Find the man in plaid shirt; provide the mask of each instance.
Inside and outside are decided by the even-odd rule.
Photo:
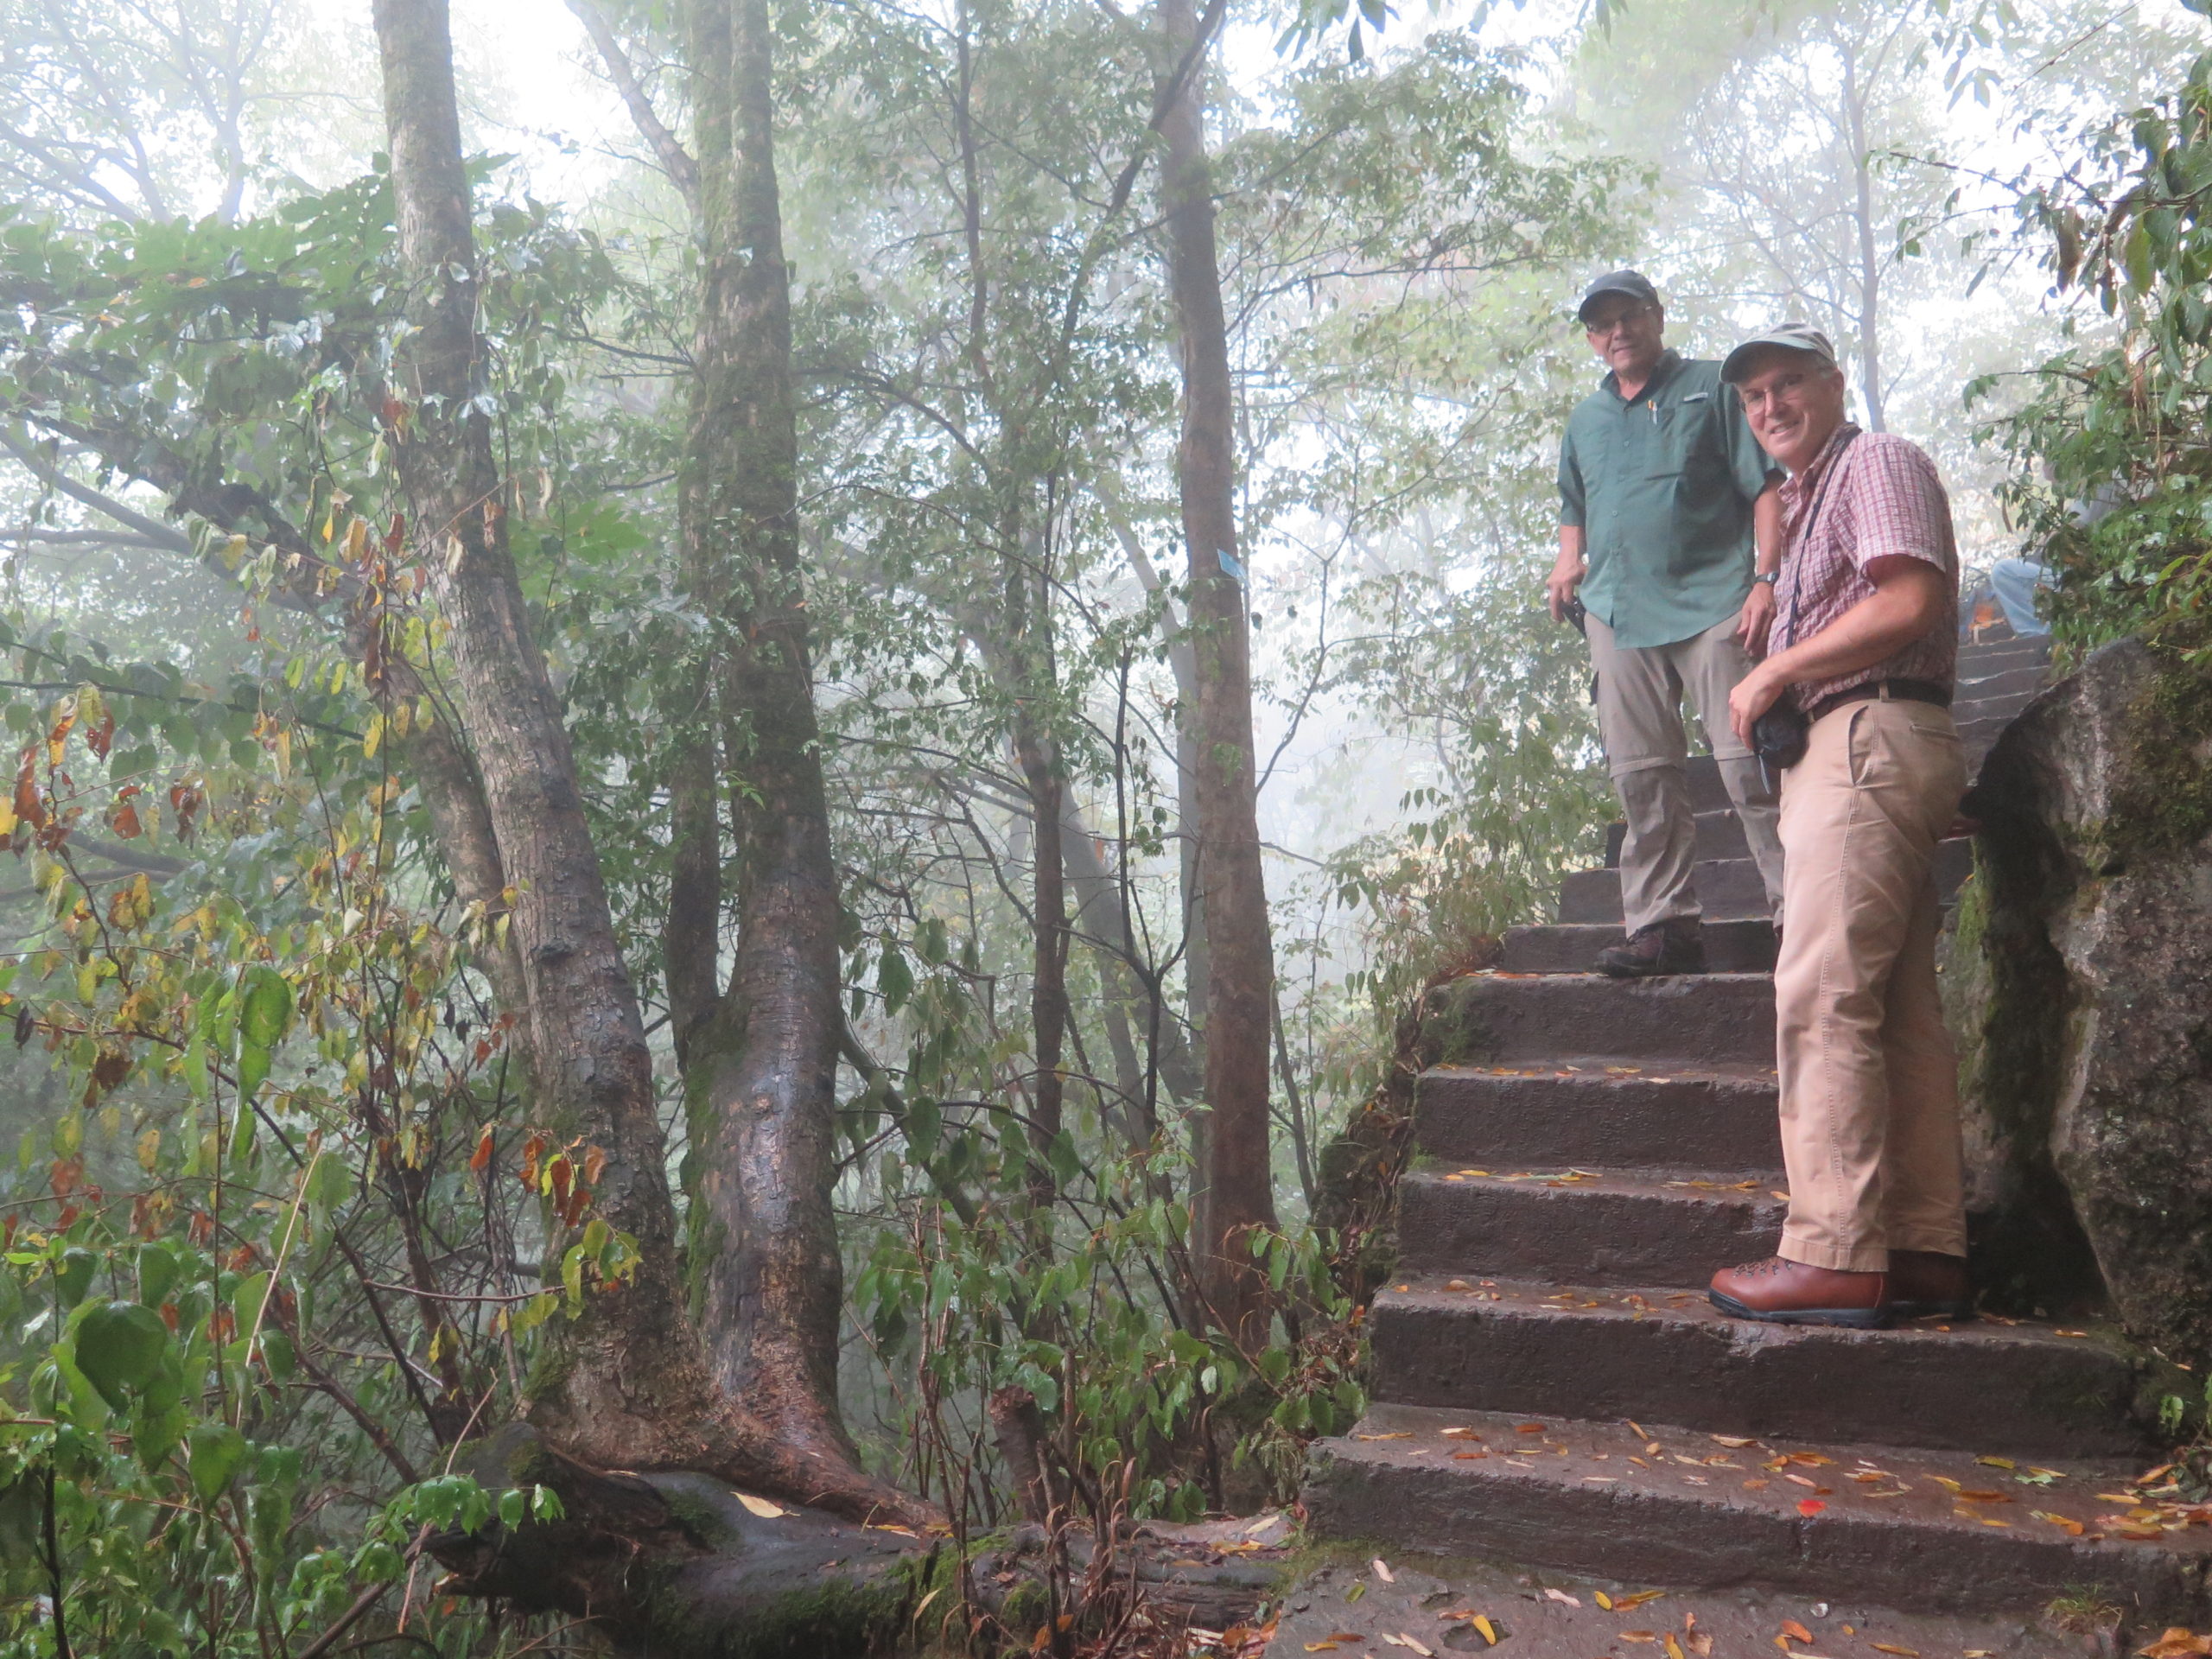
[[[1880,1326],[1894,1317],[1970,1314],[1955,1056],[1942,1019],[1934,957],[1941,908],[1931,870],[1935,848],[1953,822],[1967,779],[1949,705],[1955,683],[1959,569],[1948,499],[1932,461],[1909,441],[1862,431],[1845,418],[1845,380],[1825,335],[1788,323],[1740,345],[1722,365],[1763,448],[1791,474],[1783,486],[1786,550],[1767,653],[1731,696],[1731,723],[1748,744],[1758,717],[1786,698],[1808,721],[1805,755],[1784,773],[1778,827],[1784,852],[1784,930],[1776,975],[1781,1133],[1791,1200],[1777,1255],[1716,1274],[1711,1300],[1726,1313],[1775,1322]]]

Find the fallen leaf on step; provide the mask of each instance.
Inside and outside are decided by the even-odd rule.
[[[1339,1644],[1332,1640],[1304,1644],[1304,1650],[1309,1653],[1339,1650]]]
[[[1795,1620],[1784,1620],[1780,1628],[1780,1636],[1787,1637],[1808,1646],[1814,1640],[1808,1629]]]
[[[1770,1189],[1770,1196],[1776,1200],[1785,1204],[1789,1202],[1789,1195],[1786,1191]]]
[[[1355,1581],[1347,1590],[1344,1599],[1347,1603],[1357,1601],[1364,1595],[1367,1586],[1365,1581]]]
[[[1816,1516],[1823,1511],[1827,1506],[1822,1501],[1817,1498],[1806,1498],[1798,1502],[1797,1508],[1801,1515],[1808,1518]]]
[[[2010,1503],[2014,1501],[2012,1496],[1999,1491],[1975,1490],[1961,1489],[1957,1495],[1963,1500],[1974,1503]]]
[[[1770,1483],[1764,1478],[1753,1478],[1743,1482],[1744,1490],[1757,1491],[1764,1491]]]
[[[1470,1440],[1479,1442],[1483,1437],[1478,1433],[1465,1427],[1451,1427],[1440,1431],[1441,1438]]]
[[[1632,1431],[1638,1440],[1646,1440],[1649,1438],[1647,1433],[1641,1426],[1633,1420],[1627,1420],[1627,1425]]]
[[[1788,1461],[1808,1466],[1820,1466],[1833,1465],[1834,1459],[1827,1456],[1815,1452],[1799,1452],[1788,1454]]]
[[[1405,1634],[1393,1635],[1386,1634],[1382,1639],[1386,1643],[1407,1649],[1426,1659],[1433,1659],[1433,1650],[1415,1638]]]
[[[743,1505],[751,1514],[761,1518],[779,1518],[789,1513],[785,1508],[767,1499],[741,1492],[736,1495]]]
[[[1714,1638],[1709,1632],[1699,1632],[1687,1637],[1687,1646],[1701,1659],[1708,1659],[1713,1651]]]
[[[1651,1630],[1639,1630],[1619,1631],[1619,1639],[1632,1643],[1653,1643],[1658,1640],[1658,1635]]]
[[[1899,1656],[1899,1659],[1921,1659],[1917,1649],[1878,1643],[1869,1644],[1877,1651]]]
[[[1363,1633],[1338,1631],[1331,1634],[1327,1640],[1338,1643],[1359,1643],[1367,1639]]]
[[[1516,1432],[1525,1434],[1543,1433],[1544,1424],[1532,1422],[1516,1425]]]
[[[1393,1432],[1379,1433],[1355,1433],[1353,1438],[1363,1441],[1385,1441],[1402,1440],[1414,1438],[1412,1432]]]
[[[1615,1599],[1614,1609],[1618,1611],[1625,1611],[1663,1597],[1667,1593],[1662,1590],[1649,1590]]]
[[[1735,1436],[1713,1433],[1707,1437],[1719,1445],[1733,1448],[1745,1448],[1758,1443],[1752,1437]]]
[[[1975,1460],[1980,1465],[2008,1470],[2017,1469],[2018,1465],[2015,1460],[2008,1458],[1986,1455],[1977,1457]]]
[[[1478,1631],[1483,1636],[1489,1645],[1495,1646],[1500,1638],[1498,1633],[1490,1619],[1485,1615],[1477,1614],[1471,1622]]]
[[[2137,1652],[2145,1659],[2183,1659],[2189,1656],[2203,1656],[2212,1652],[2212,1638],[2195,1635],[2184,1627],[2169,1627],[2158,1639]]]
[[[2085,1529],[2082,1522],[2050,1512],[2037,1510],[2031,1512],[2034,1518],[2058,1526],[2074,1536],[2082,1536]]]
[[[1607,1593],[1600,1590],[1593,1592],[1593,1598],[1600,1610],[1612,1611],[1615,1604]]]
[[[1580,1608],[1582,1605],[1580,1599],[1554,1587],[1547,1587],[1544,1592],[1545,1598],[1572,1607]]]
[[[1855,1471],[1849,1477],[1853,1481],[1861,1484],[1878,1484],[1884,1479],[1889,1478],[1885,1471]]]
[[[1395,1576],[1389,1566],[1381,1558],[1376,1558],[1371,1563],[1376,1576],[1386,1584],[1395,1584]]]
[[[1445,1287],[1448,1292],[1470,1292],[1473,1287],[1467,1281],[1454,1278],[1446,1281]]]
[[[1783,1477],[1786,1480],[1810,1489],[1816,1489],[1816,1483],[1809,1478],[1789,1472]]]
[[[1478,1177],[1488,1178],[1490,1172],[1481,1169],[1469,1168],[1458,1171],[1459,1174],[1465,1177]]]
[[[1663,1637],[1663,1646],[1669,1659],[1684,1659],[1682,1649],[1675,1634],[1671,1631],[1666,1633]]]
[[[1473,1460],[1485,1459],[1488,1455],[1485,1451],[1459,1451],[1453,1454],[1454,1460]]]

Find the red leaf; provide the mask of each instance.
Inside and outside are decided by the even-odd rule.
[[[1814,1516],[1823,1511],[1827,1506],[1821,1500],[1815,1498],[1807,1498],[1798,1502],[1797,1508],[1801,1515],[1808,1517]]]
[[[100,724],[87,730],[85,735],[87,746],[99,758],[105,760],[110,752],[116,727],[113,713],[105,713]]]
[[[480,1174],[491,1161],[494,1149],[494,1133],[492,1126],[487,1125],[483,1128],[478,1145],[469,1160],[469,1167],[472,1173]]]

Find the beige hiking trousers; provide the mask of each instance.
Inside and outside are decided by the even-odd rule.
[[[1785,774],[1780,812],[1788,918],[1776,975],[1781,1136],[1791,1198],[1779,1254],[1794,1262],[1840,1271],[1880,1271],[1891,1249],[1966,1255],[1955,1058],[1942,1018],[1934,956],[1942,910],[1931,870],[1935,849],[1957,811],[1966,781],[1959,737],[1948,710],[1910,701],[1869,700],[1842,705],[1811,726],[1806,758]]]
[[[1702,910],[1692,884],[1696,836],[1686,768],[1688,747],[1681,706],[1686,692],[1702,721],[1772,909],[1783,898],[1783,854],[1776,827],[1777,804],[1758,762],[1734,736],[1728,718],[1728,697],[1751,664],[1735,633],[1734,616],[1688,639],[1656,647],[1618,648],[1607,626],[1592,615],[1585,623],[1597,680],[1596,705],[1608,768],[1623,807],[1627,829],[1619,858],[1624,921],[1629,932],[1675,918],[1699,918]]]

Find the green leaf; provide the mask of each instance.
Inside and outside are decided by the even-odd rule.
[[[902,954],[893,947],[887,946],[878,972],[877,983],[887,1013],[897,1014],[906,1001],[913,988],[912,975]]]
[[[238,1431],[220,1423],[204,1423],[193,1430],[188,1438],[188,1467],[194,1489],[204,1503],[213,1503],[224,1491],[245,1460],[248,1449],[247,1442]]]
[[[129,1409],[128,1389],[142,1387],[155,1375],[167,1350],[169,1332],[158,1313],[137,1302],[110,1301],[85,1313],[75,1332],[75,1356],[78,1366],[111,1408],[119,1413]]]
[[[91,1252],[77,1248],[72,1248],[65,1251],[55,1269],[58,1289],[64,1306],[73,1307],[83,1300],[90,1288],[99,1261]]]
[[[240,1104],[238,1133],[232,1141],[233,1156],[240,1155],[240,1142],[249,1151],[251,1144],[251,1112],[246,1107],[269,1074],[271,1055],[268,1047],[248,1041],[241,1040],[238,1080],[238,1095]]]
[[[273,969],[261,964],[250,970],[245,980],[239,1030],[243,1044],[270,1049],[282,1039],[290,1021],[294,1007],[293,991],[288,981]]]

